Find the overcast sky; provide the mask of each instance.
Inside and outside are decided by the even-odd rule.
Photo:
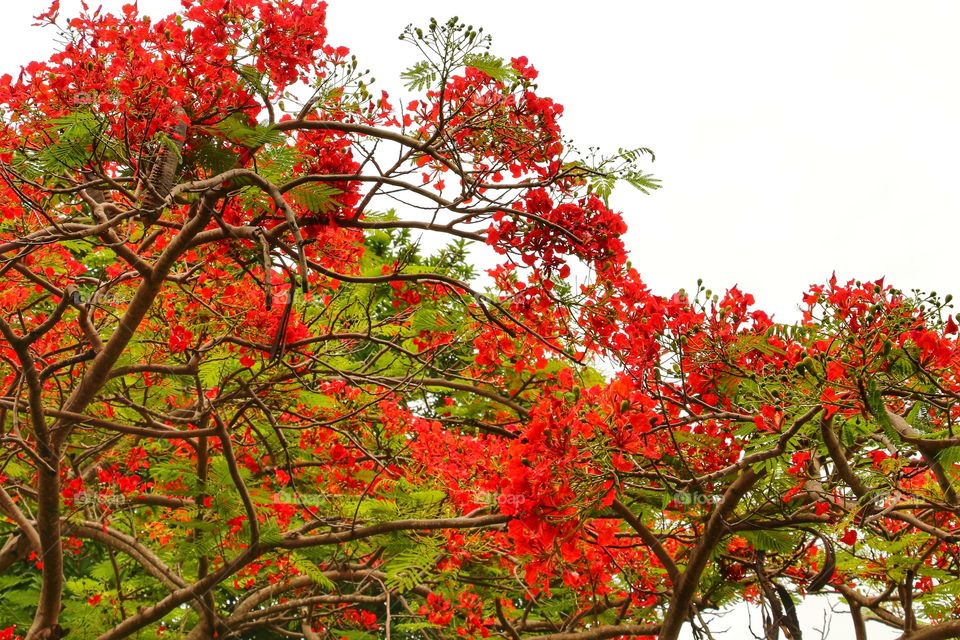
[[[349,45],[386,85],[400,86],[394,79],[414,54],[395,38],[403,24],[454,15],[485,27],[494,37],[494,50],[505,55],[526,55],[540,71],[540,90],[565,105],[564,130],[583,146],[619,147],[651,146],[658,155],[652,170],[663,180],[664,188],[649,197],[622,186],[613,203],[626,214],[634,263],[653,289],[665,293],[694,285],[699,276],[716,290],[738,284],[783,320],[794,320],[803,290],[836,272],[841,279],[883,277],[899,288],[960,294],[957,246],[960,233],[960,85],[960,2],[693,2],[633,1],[548,2],[420,0],[414,2],[330,3],[329,37]]]
[[[665,186],[650,197],[621,188],[613,203],[626,214],[634,263],[655,291],[667,294],[681,287],[692,288],[699,276],[717,291],[737,284],[782,321],[797,319],[796,305],[809,284],[826,280],[834,269],[840,278],[886,279],[897,287],[960,294],[957,251],[960,203],[957,151],[960,147],[960,3],[951,1],[895,2],[872,0],[837,2],[702,1],[694,2],[591,0],[587,2],[494,0],[331,1],[328,23],[330,43],[348,45],[393,96],[403,95],[399,72],[415,60],[413,48],[396,39],[404,25],[457,15],[494,35],[494,51],[505,56],[526,55],[540,71],[540,91],[566,106],[563,129],[583,147],[652,146],[658,157],[653,169]],[[50,49],[49,33],[26,27],[49,2],[28,0],[4,5],[0,74]],[[177,4],[166,0],[139,2],[145,12],[162,12]],[[845,637],[836,619],[834,637]]]

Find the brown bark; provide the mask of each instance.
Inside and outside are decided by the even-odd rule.
[[[749,468],[742,472],[727,490],[713,511],[700,537],[674,590],[659,636],[659,640],[676,640],[680,632],[698,588],[700,579],[708,563],[713,549],[720,541],[727,527],[725,519],[730,515],[750,488],[754,485],[761,475]]]

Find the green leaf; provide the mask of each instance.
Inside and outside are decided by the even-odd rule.
[[[478,54],[467,54],[464,58],[464,65],[475,68],[489,76],[493,79],[502,82],[510,82],[518,78],[517,72],[507,63],[502,58],[493,55],[487,52],[483,52]]]
[[[87,165],[96,148],[101,142],[102,125],[93,113],[80,111],[53,120],[47,130],[49,137],[57,142],[42,150],[38,156],[46,171],[53,173],[59,173],[65,169],[77,169]]]
[[[758,530],[756,531],[745,531],[740,534],[753,546],[758,550],[778,552],[783,553],[791,551],[796,545],[795,537],[791,533],[786,531],[770,530]]]
[[[208,127],[208,129],[232,142],[238,143],[251,148],[255,148],[277,143],[284,139],[283,133],[272,128],[258,124],[251,124],[243,114],[232,114],[231,116],[216,124]]]
[[[182,161],[183,159],[180,145],[169,136],[164,133],[160,133],[157,137],[157,140],[161,146],[165,148],[176,157],[178,166]]]
[[[345,638],[348,640],[375,640],[378,638],[370,633],[358,630],[349,630],[331,629],[330,632],[331,636],[339,638]]]
[[[883,401],[880,393],[874,380],[870,379],[867,384],[867,405],[870,412],[874,417],[888,438],[893,441],[898,441],[899,437],[896,431],[893,427],[886,412],[886,407]]]
[[[661,181],[651,174],[647,174],[641,171],[635,171],[625,175],[623,179],[629,184],[643,193],[648,195],[653,191],[661,188]]]
[[[410,327],[412,331],[418,333],[422,331],[432,331],[437,330],[441,331],[448,328],[443,320],[443,316],[436,309],[419,309],[410,320]]]
[[[640,161],[645,156],[649,156],[651,162],[655,161],[655,154],[650,148],[644,147],[637,147],[639,148],[629,149],[620,148],[618,151],[619,156],[629,162],[634,163]]]
[[[945,448],[939,451],[936,456],[937,461],[943,466],[948,467],[947,471],[949,472],[951,467],[956,464],[960,463],[960,446],[954,446]]]
[[[116,253],[109,248],[103,247],[85,255],[82,263],[89,268],[96,268],[105,267],[114,264],[117,260]]]
[[[248,65],[242,65],[238,71],[241,78],[245,81],[258,93],[262,95],[271,93],[264,82],[267,76],[266,72],[260,72],[255,66],[247,64]]]
[[[295,148],[284,145],[275,145],[265,150],[258,155],[258,161],[259,171],[262,176],[273,183],[278,184],[288,181],[293,174],[293,168],[301,156]]]
[[[414,91],[421,91],[429,87],[437,78],[437,74],[435,69],[428,61],[421,61],[401,73],[401,78],[405,82],[404,86],[408,89]]]
[[[607,204],[609,204],[609,198],[613,191],[617,180],[615,176],[611,175],[599,175],[591,177],[587,187],[589,193],[593,193]]]
[[[312,182],[299,185],[289,191],[294,201],[298,204],[305,207],[313,213],[328,213],[339,206],[334,197],[340,194],[341,191],[327,184],[316,182]]]
[[[200,140],[199,145],[194,152],[195,162],[199,165],[207,168],[214,173],[221,173],[235,167],[238,162],[237,154],[234,150],[225,148],[223,141],[208,138]]]
[[[225,374],[225,362],[217,360],[206,360],[198,367],[198,376],[204,388],[209,389],[219,386]]]
[[[389,588],[398,590],[402,592],[408,591],[418,585],[422,581],[425,574],[432,570],[442,552],[438,544],[431,542],[427,544],[422,544],[402,551],[392,558],[388,560],[384,567],[386,575],[384,582]]]
[[[307,576],[319,587],[327,591],[336,591],[336,586],[314,562],[293,551],[289,556],[290,564],[303,574]]]

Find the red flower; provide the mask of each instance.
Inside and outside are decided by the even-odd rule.
[[[834,381],[843,377],[845,370],[842,364],[837,361],[831,361],[827,364],[826,369],[827,379],[830,381]]]
[[[810,451],[799,451],[792,454],[791,459],[793,466],[789,469],[789,473],[796,475],[800,474],[804,469],[811,456]]]
[[[193,336],[191,332],[180,324],[173,327],[169,341],[169,348],[172,353],[179,353],[185,351],[192,341]]]
[[[840,408],[835,403],[839,401],[840,397],[832,387],[828,387],[822,392],[821,399],[824,403],[824,410],[827,418],[831,417]]]
[[[887,459],[891,457],[886,451],[880,450],[874,450],[867,453],[871,457],[874,468],[879,468],[882,462]]]
[[[944,333],[947,335],[958,334],[958,326],[953,317],[952,316],[948,316]]]

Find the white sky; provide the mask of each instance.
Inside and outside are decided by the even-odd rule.
[[[526,55],[540,72],[540,91],[566,106],[563,129],[583,147],[651,146],[659,157],[652,170],[664,181],[664,189],[648,197],[622,186],[613,203],[626,214],[634,263],[656,292],[667,294],[681,287],[693,288],[699,276],[716,291],[736,284],[755,295],[759,305],[784,322],[797,319],[796,306],[808,284],[825,281],[835,269],[840,279],[881,277],[901,288],[960,294],[958,258],[960,195],[960,74],[960,3],[951,1],[897,2],[878,0],[828,2],[593,0],[589,2],[494,0],[331,1],[328,23],[331,43],[348,45],[395,98],[403,94],[398,72],[415,60],[415,50],[396,39],[404,25],[457,15],[494,35],[494,52],[507,56]],[[46,8],[47,0],[6,3],[0,29],[0,72],[14,72],[17,66],[50,50],[49,32],[29,28],[30,16]],[[163,12],[178,4],[169,0],[145,0],[139,3],[144,12]],[[834,617],[832,638],[853,637],[845,616]],[[820,621],[815,607],[806,609],[808,635]],[[79,3],[64,0],[65,14]]]
[[[395,38],[404,24],[453,15],[486,28],[494,37],[494,50],[506,56],[526,55],[540,71],[540,91],[566,106],[562,128],[582,147],[651,146],[658,156],[653,168],[665,187],[650,198],[623,186],[613,203],[626,214],[634,263],[655,291],[669,293],[681,287],[693,288],[699,276],[717,291],[737,283],[782,320],[797,319],[796,306],[809,284],[826,280],[835,269],[840,279],[886,277],[895,287],[960,293],[955,245],[960,231],[960,161],[960,93],[956,68],[960,58],[960,2],[688,2],[591,0],[587,2],[419,0],[415,2],[331,2],[329,39],[346,43],[385,84],[400,87],[395,75],[414,59],[412,49]]]

